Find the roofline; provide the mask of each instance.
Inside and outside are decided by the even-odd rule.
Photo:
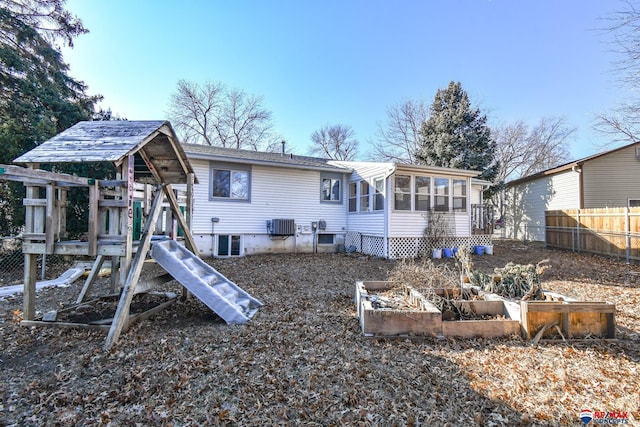
[[[463,169],[451,168],[436,166],[415,165],[400,163],[392,163],[393,167],[396,171],[400,171],[404,170],[411,171],[430,172],[443,174],[446,175],[456,175],[470,177],[475,177],[481,174],[481,172]]]
[[[249,159],[241,157],[237,157],[228,155],[211,154],[203,153],[196,153],[189,151],[188,147],[185,147],[185,152],[187,157],[195,159],[237,163],[242,164],[248,164],[289,168],[296,169],[311,170],[341,173],[351,173],[353,170],[349,168],[331,165],[328,163],[326,167],[320,166],[305,165],[286,162],[280,162],[272,160],[267,160]],[[287,154],[282,157],[295,160],[295,155],[291,154]]]
[[[626,149],[635,145],[640,144],[640,140],[614,149],[592,155],[564,164],[524,177],[513,180],[506,183],[507,187],[535,180],[542,177],[552,175],[569,170],[574,168],[581,167],[584,163],[609,154]]]

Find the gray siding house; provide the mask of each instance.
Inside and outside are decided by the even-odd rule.
[[[612,207],[640,207],[640,143],[633,143],[615,149],[584,158],[529,176],[509,182],[506,187],[504,208],[505,222],[504,237],[517,239],[541,241],[545,241],[545,211],[550,210],[597,208]]]

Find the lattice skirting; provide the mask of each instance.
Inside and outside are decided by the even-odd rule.
[[[437,244],[424,237],[393,237],[388,239],[388,257],[391,259],[399,259],[416,257],[421,256],[430,256],[432,250],[438,246],[442,246],[442,244]],[[385,241],[384,237],[366,235],[361,233],[353,232],[348,232],[345,237],[345,247],[348,252],[357,252],[374,256],[385,257]],[[467,248],[471,250],[474,246],[487,245],[491,245],[491,235],[474,235],[470,236],[450,238],[445,245],[449,247]]]

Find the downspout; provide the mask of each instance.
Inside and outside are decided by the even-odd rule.
[[[385,198],[383,215],[384,215],[383,227],[384,251],[386,259],[389,259],[390,253],[389,227],[390,211],[391,206],[390,199],[390,177],[395,173],[396,169],[396,165],[394,164],[384,177],[384,182],[385,186],[384,191]]]
[[[584,209],[584,180],[582,172],[582,165],[577,165],[572,167],[572,171],[579,174],[579,209]]]

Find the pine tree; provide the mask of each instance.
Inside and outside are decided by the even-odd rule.
[[[81,120],[90,119],[96,102],[99,98],[88,96],[83,82],[74,79],[68,75],[68,65],[63,62],[62,55],[54,43],[61,40],[70,45],[74,37],[87,31],[77,19],[64,9],[64,0],[0,0],[0,148],[0,163],[9,163],[18,156]],[[23,186],[18,183],[0,183],[0,234],[4,235],[17,232],[24,218],[22,211]]]
[[[420,164],[474,170],[482,172],[479,178],[490,181],[497,175],[498,163],[495,158],[496,144],[487,125],[486,115],[482,115],[478,108],[472,108],[467,93],[462,88],[460,83],[451,81],[446,89],[438,89],[431,107],[429,119],[423,123],[420,134],[420,144],[415,157]]]

